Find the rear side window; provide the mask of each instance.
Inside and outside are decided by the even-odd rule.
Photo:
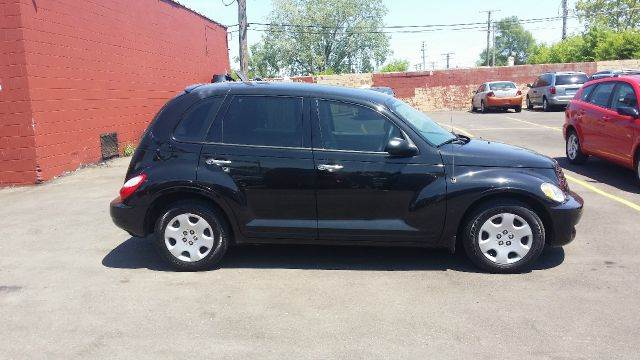
[[[202,101],[193,106],[187,111],[174,131],[174,138],[180,141],[197,142],[202,140],[204,135],[219,109],[223,99],[222,97],[218,97],[214,98],[209,98]]]
[[[629,84],[620,82],[614,93],[612,99],[612,108],[615,109],[621,107],[637,107],[638,103],[637,98],[633,89]]]
[[[583,101],[587,101],[590,95],[593,91],[595,87],[594,85],[592,85],[584,87],[580,96],[580,99]]]
[[[615,82],[608,82],[602,83],[597,85],[592,94],[589,101],[591,103],[603,107],[608,107],[609,103],[609,99],[612,91],[615,85]]]
[[[303,143],[302,108],[302,98],[292,97],[262,96],[236,96],[231,103],[222,125],[222,139],[223,143],[231,144],[288,147],[302,147]]]
[[[556,78],[555,85],[577,85],[584,84],[588,79],[588,77],[584,74],[567,74],[565,75],[556,75]]]

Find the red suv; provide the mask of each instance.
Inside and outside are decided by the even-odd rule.
[[[596,156],[635,170],[637,176],[640,181],[640,169],[639,165],[640,155],[640,114],[638,106],[638,99],[640,95],[640,75],[603,78],[588,82],[579,90],[567,108],[565,114],[564,135],[566,142],[566,156],[571,163],[578,164],[584,163],[590,155]]]

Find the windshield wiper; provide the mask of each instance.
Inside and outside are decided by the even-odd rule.
[[[464,144],[468,143],[471,139],[470,137],[452,132],[452,133],[455,137],[444,142],[437,146],[439,147],[447,144],[454,143]]]

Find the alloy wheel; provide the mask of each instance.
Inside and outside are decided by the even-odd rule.
[[[575,134],[571,134],[568,139],[567,142],[567,154],[570,160],[575,160],[578,152],[579,145],[577,136]]]
[[[190,213],[183,213],[172,218],[165,228],[164,235],[165,245],[171,254],[176,258],[185,262],[195,262],[204,258],[210,253],[214,246],[215,240],[215,234],[210,224],[202,217],[196,214]]]
[[[477,240],[480,249],[485,257],[495,264],[504,265],[512,264],[521,260],[528,254],[532,247],[533,233],[529,224],[520,216],[510,213],[500,213],[486,220],[480,229]]]

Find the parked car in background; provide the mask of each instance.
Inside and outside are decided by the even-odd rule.
[[[379,92],[395,97],[395,94],[392,88],[388,87],[377,86],[375,87],[371,87],[368,89]]]
[[[111,215],[115,224],[137,237],[155,233],[154,243],[161,256],[179,270],[200,270],[217,266],[229,245],[266,243],[409,246],[456,249],[459,244],[478,267],[491,272],[517,272],[532,266],[546,245],[559,247],[573,240],[583,205],[581,198],[569,190],[558,162],[532,151],[492,141],[478,140],[448,132],[421,112],[395,98],[367,90],[297,83],[224,82],[187,88],[184,93],[169,101],[151,122],[133,156],[119,197],[111,201]]]
[[[526,104],[528,109],[531,110],[536,106],[540,105],[544,111],[549,111],[556,107],[565,107],[581,87],[589,78],[584,72],[551,72],[540,75],[533,84],[528,84],[529,90],[526,97]]]
[[[630,76],[623,76],[598,79],[588,83],[578,92],[567,108],[564,127],[564,135],[566,142],[566,156],[571,163],[578,164],[584,163],[590,155],[596,156],[634,170],[640,181],[640,111],[639,107],[640,85],[640,75]]]
[[[474,93],[471,103],[471,108],[472,112],[479,111],[484,113],[490,109],[497,109],[505,111],[509,109],[513,109],[517,112],[520,112],[522,108],[522,93],[517,87],[515,83],[508,81],[495,81],[483,83]]]
[[[592,76],[588,79],[590,80],[594,80],[608,77],[612,77],[624,75],[640,75],[640,70],[634,69],[624,69],[622,70],[606,70],[597,72],[591,75]]]

